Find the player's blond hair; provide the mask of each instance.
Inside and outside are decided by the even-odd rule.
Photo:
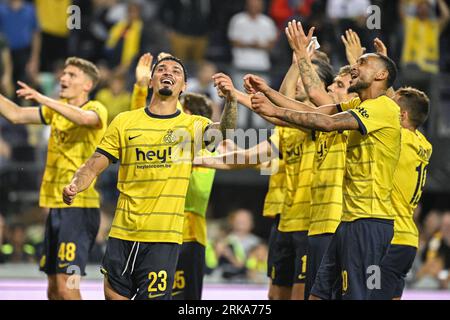
[[[70,66],[74,66],[81,70],[92,80],[93,84],[93,86],[91,90],[95,88],[95,87],[98,83],[100,78],[100,73],[97,67],[91,62],[87,60],[77,57],[70,57],[66,59],[65,63],[65,67]]]

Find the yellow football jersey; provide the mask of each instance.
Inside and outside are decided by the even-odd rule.
[[[63,187],[71,182],[73,176],[80,166],[86,162],[92,155],[106,130],[108,114],[107,109],[100,103],[96,101],[90,101],[80,107],[84,110],[91,110],[97,113],[102,124],[101,128],[96,128],[76,125],[58,113],[47,107],[43,106],[39,109],[42,122],[51,126],[51,134],[48,142],[47,159],[41,187],[39,205],[48,208],[64,208],[69,207],[63,202],[62,195],[62,191]],[[99,194],[94,188],[95,180],[88,189],[78,195],[70,207],[93,208],[99,208],[100,205]]]
[[[400,153],[401,141],[400,108],[393,100],[384,95],[374,99],[369,99],[361,102],[359,98],[353,99],[346,103],[340,104],[340,108],[351,113],[359,123],[360,131],[353,130],[349,132],[347,148],[346,168],[343,186],[343,212],[342,221],[353,221],[360,218],[374,218],[394,220],[395,216],[392,208],[391,195],[394,172],[397,165]]]
[[[304,231],[308,230],[309,226],[311,193],[311,178],[312,168],[315,150],[315,142],[311,132],[306,132],[296,129],[287,128],[283,131],[288,131],[288,135],[283,135],[281,142],[282,155],[285,160],[286,180],[286,192],[284,205],[280,220],[278,229],[283,232]]]
[[[276,170],[270,177],[269,182],[268,191],[265,198],[263,212],[263,216],[268,217],[274,217],[282,212],[285,194],[286,180],[286,174],[284,166],[284,160],[279,157],[271,159],[271,169]],[[271,143],[275,148],[279,150],[280,146],[279,142],[280,138],[280,133],[283,129],[283,127],[275,127],[273,135],[269,138]]]
[[[406,245],[418,247],[419,237],[418,231],[413,218],[413,214],[414,210],[417,206],[422,194],[422,190],[426,181],[427,168],[432,151],[432,146],[424,136],[417,130],[414,132],[404,128],[402,130],[400,159],[394,175],[394,182],[392,194],[392,203],[395,213],[394,236],[391,244]]]
[[[313,166],[311,189],[311,215],[308,235],[315,235],[335,232],[340,222],[342,214],[342,186],[345,168],[346,151],[347,141],[347,132],[342,133],[336,132],[316,132],[316,149]]]
[[[110,233],[111,237],[132,241],[149,242],[163,242],[182,243],[185,199],[191,175],[192,161],[195,152],[204,147],[202,135],[211,121],[201,116],[188,115],[178,110],[172,115],[162,116],[151,113],[148,108],[142,108],[137,110],[121,113],[114,119],[108,128],[97,150],[113,160],[120,160],[120,164],[117,187],[120,193],[115,214]]]

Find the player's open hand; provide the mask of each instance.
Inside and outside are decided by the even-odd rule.
[[[347,29],[349,30],[346,30],[345,35],[341,35],[341,39],[344,44],[346,52],[346,56],[349,63],[351,65],[355,64],[358,58],[362,55],[363,55],[366,50],[366,48],[362,47],[358,34],[351,29]]]
[[[244,87],[245,91],[249,94],[255,94],[258,92],[266,93],[270,88],[266,81],[262,78],[258,76],[251,74],[248,74],[243,77],[244,82]]]
[[[212,78],[214,82],[214,85],[217,89],[218,95],[229,100],[232,99],[237,99],[236,90],[232,81],[230,77],[227,75],[223,73],[215,73]]]
[[[136,67],[135,73],[136,77],[136,82],[139,86],[144,87],[148,87],[151,77],[151,68],[153,60],[153,56],[149,53],[145,53],[145,54],[141,56]]]
[[[382,55],[387,56],[387,48],[385,44],[384,44],[378,37],[374,39],[374,46],[376,50],[376,52]]]
[[[23,82],[19,81],[17,82],[21,88],[16,91],[16,93],[18,96],[27,100],[34,100],[39,103],[44,104],[44,96],[36,90],[30,87],[26,84]]]
[[[72,183],[63,188],[63,200],[67,205],[71,205],[73,202],[76,195],[78,191],[76,186],[74,186],[76,185]]]
[[[297,20],[293,20],[288,23],[288,25],[285,29],[285,33],[287,37],[290,46],[292,50],[296,53],[297,57],[302,57],[308,55],[307,49],[311,41],[315,28],[313,27],[309,29],[308,34],[305,34],[304,30],[301,23],[296,21]]]
[[[255,112],[261,115],[271,117],[275,116],[276,108],[264,94],[260,92],[258,92],[251,97],[252,109]]]

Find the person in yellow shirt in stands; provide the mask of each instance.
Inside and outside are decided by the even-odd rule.
[[[394,236],[387,254],[381,264],[381,286],[384,291],[379,290],[375,291],[374,299],[400,299],[405,285],[405,277],[411,268],[415,258],[419,242],[419,234],[413,218],[413,213],[419,202],[426,182],[427,169],[432,152],[432,145],[418,129],[425,123],[429,113],[429,99],[422,91],[409,87],[397,89],[393,98],[401,108],[401,120],[402,130],[400,159],[394,175],[393,189],[391,197],[395,215]]]
[[[64,70],[60,80],[60,101],[44,96],[24,83],[18,82],[22,88],[17,92],[19,96],[36,101],[41,107],[20,107],[6,98],[0,95],[0,114],[14,124],[43,124],[51,126],[51,135],[48,143],[47,160],[40,191],[39,206],[50,209],[46,224],[43,254],[40,261],[40,270],[46,272],[48,279],[48,296],[49,300],[60,299],[81,299],[79,286],[70,289],[67,285],[68,277],[78,277],[85,274],[85,269],[90,249],[94,243],[98,231],[100,219],[100,197],[93,184],[78,196],[72,207],[68,207],[61,199],[61,188],[68,183],[78,167],[87,160],[101,139],[107,127],[107,110],[101,103],[89,99],[88,95],[94,88],[99,78],[99,72],[95,65],[81,58],[71,57],[66,60]],[[75,271],[77,275],[71,275]]]
[[[54,65],[55,62],[63,59],[67,56],[68,48],[68,42],[70,31],[68,27],[69,15],[68,9],[72,4],[72,0],[34,0],[37,16],[41,30],[42,43],[41,56],[41,71],[49,72],[53,71]]]
[[[141,42],[143,27],[140,10],[141,10],[140,2],[135,0],[128,3],[128,15],[126,19],[115,24],[110,30],[109,36],[106,45],[106,50],[107,58],[111,68],[116,68],[117,71],[125,73],[140,52],[141,48]]]
[[[216,136],[217,130],[224,136],[227,129],[236,128],[236,97],[230,87],[218,80],[217,85],[224,94],[226,101],[220,123],[212,123],[208,118],[184,113],[177,109],[178,98],[186,87],[186,70],[181,60],[169,55],[157,61],[152,69],[150,85],[153,90],[152,98],[148,107],[122,113],[114,119],[108,128],[94,155],[77,171],[72,180],[63,190],[63,199],[68,205],[77,200],[76,195],[89,187],[93,180],[113,162],[120,161],[117,186],[120,192],[117,207],[101,269],[105,277],[104,287],[106,299],[123,300],[132,299],[153,300],[171,300],[178,257],[183,238],[185,200],[191,175],[193,157],[198,152],[213,143],[210,135]],[[220,143],[219,139],[214,139],[214,144]]]
[[[352,80],[348,92],[355,92],[360,96],[346,103],[326,105],[315,108],[287,99],[271,88],[259,88],[250,75],[248,82],[257,93],[252,97],[252,107],[254,111],[267,117],[271,117],[285,121],[296,127],[327,132],[345,130],[349,130],[346,164],[343,187],[343,211],[342,220],[333,238],[323,259],[311,291],[310,299],[329,299],[329,292],[337,280],[342,276],[342,299],[371,299],[372,290],[383,290],[367,286],[368,277],[372,274],[370,267],[380,264],[388,249],[394,233],[393,227],[395,216],[392,209],[391,196],[393,185],[393,175],[399,159],[401,139],[400,108],[393,100],[386,96],[387,91],[392,85],[398,73],[395,64],[389,57],[376,53],[370,53],[359,57],[356,64],[352,66],[351,74]],[[294,47],[296,52],[301,44],[300,37],[305,36],[300,23],[289,23],[286,31],[289,41]],[[293,104],[305,111],[295,111],[288,107]],[[313,29],[308,32],[308,37],[312,37]]]
[[[126,90],[126,83],[125,77],[121,74],[116,73],[108,80],[109,84],[108,87],[100,90],[95,97],[95,99],[108,107],[108,124],[112,123],[111,122],[119,113],[130,110],[131,93]]]

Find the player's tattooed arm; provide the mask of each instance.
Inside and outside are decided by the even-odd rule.
[[[339,112],[335,104],[331,104],[323,105],[319,107],[314,107],[304,103],[297,101],[286,96],[275,90],[268,85],[265,80],[260,77],[251,74],[247,74],[244,78],[244,86],[246,90],[249,94],[255,94],[259,92],[264,94],[274,105],[284,108],[298,111],[309,112],[313,112],[331,115]]]
[[[293,21],[288,23],[288,27],[285,28],[285,32],[289,43],[297,59],[297,64],[299,69],[299,73],[305,89],[311,101],[317,106],[319,106],[333,103],[332,99],[328,94],[323,84],[314,68],[307,50],[307,48],[311,41],[314,29],[313,26],[306,35],[300,22]]]
[[[344,112],[333,115],[332,116],[313,112],[302,112],[276,107],[262,94],[256,94],[252,99],[252,105],[255,111],[269,116],[278,118],[291,124],[293,127],[327,132],[345,130],[357,130],[360,128],[358,122],[354,116],[348,112]]]
[[[110,160],[104,155],[96,151],[76,172],[70,184],[63,188],[63,201],[68,205],[72,204],[77,193],[81,192],[85,190],[90,186],[97,176],[107,168],[110,164]]]
[[[221,119],[219,123],[214,123],[208,127],[212,129],[220,130],[222,137],[226,138],[226,129],[235,129],[237,124],[237,110],[238,96],[235,89],[230,77],[222,73],[218,73],[213,76],[214,84],[217,88],[219,95],[220,96],[226,99],[224,109],[222,113]]]

